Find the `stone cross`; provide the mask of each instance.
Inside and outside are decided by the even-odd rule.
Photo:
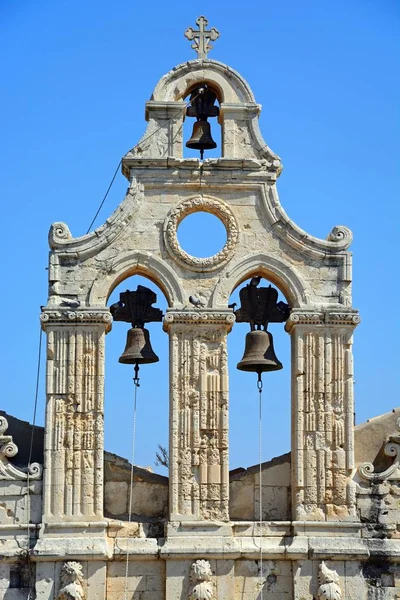
[[[191,47],[197,52],[198,59],[207,58],[207,52],[213,48],[209,41],[215,41],[220,35],[219,31],[214,27],[207,31],[205,28],[208,24],[208,20],[204,16],[200,16],[195,22],[199,26],[199,30],[193,30],[190,26],[184,33],[185,37],[190,40],[195,40]]]

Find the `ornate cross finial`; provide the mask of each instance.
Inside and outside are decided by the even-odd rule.
[[[190,41],[195,40],[191,47],[196,51],[199,59],[207,58],[207,52],[213,48],[209,41],[215,41],[220,35],[219,31],[214,27],[207,31],[206,28],[208,21],[203,15],[196,19],[196,23],[199,27],[199,30],[194,30],[190,27],[186,30],[184,34]]]

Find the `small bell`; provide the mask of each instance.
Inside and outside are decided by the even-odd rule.
[[[211,134],[211,128],[209,123],[205,120],[199,120],[194,123],[193,130],[191,138],[187,141],[186,146],[191,149],[195,149],[200,150],[202,154],[206,150],[213,149],[217,147],[217,145],[214,141]]]
[[[264,330],[255,330],[250,332],[246,335],[245,350],[242,360],[237,365],[237,369],[244,371],[260,373],[283,369],[283,365],[277,358],[274,351],[272,334]]]
[[[137,365],[154,363],[159,361],[158,357],[154,352],[151,345],[149,332],[147,329],[140,327],[132,327],[127,334],[127,340],[125,349],[119,360],[120,363]]]

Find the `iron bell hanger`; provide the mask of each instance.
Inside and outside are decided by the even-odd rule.
[[[187,108],[186,115],[197,119],[194,124],[191,138],[187,141],[186,146],[191,149],[196,149],[200,150],[201,161],[203,159],[204,151],[216,148],[217,144],[212,138],[210,125],[207,121],[208,117],[214,117],[219,115],[219,108],[213,105],[217,98],[216,93],[209,87],[205,83],[193,90],[190,97],[190,106]]]
[[[156,302],[157,298],[156,294],[151,290],[138,284],[137,290],[132,292],[128,290],[120,295],[120,301],[110,306],[111,313],[115,321],[123,321],[131,323],[132,327],[127,333],[127,339],[124,351],[120,357],[119,362],[125,364],[131,364],[135,365],[135,374],[134,381],[138,386],[139,376],[138,378],[139,365],[144,364],[151,364],[159,361],[158,357],[153,350],[150,341],[150,333],[144,326],[145,323],[162,321],[162,310],[150,306]]]
[[[257,276],[252,278],[248,284],[240,290],[239,294],[241,305],[235,312],[236,322],[248,322],[250,326],[250,331],[246,336],[244,356],[237,366],[239,370],[258,373],[258,382],[261,382],[261,373],[270,372],[282,369],[284,367],[275,354],[272,335],[267,329],[269,322],[283,322],[287,320],[290,310],[289,305],[284,302],[277,302],[278,296],[278,291],[270,285],[266,288],[258,287],[261,277]]]

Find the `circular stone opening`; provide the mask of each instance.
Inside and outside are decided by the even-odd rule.
[[[212,214],[202,211],[198,211],[185,217],[178,226],[177,233],[178,242],[182,249],[190,255],[197,258],[207,258],[213,256],[222,250],[227,241],[227,234],[225,226],[219,218]]]

